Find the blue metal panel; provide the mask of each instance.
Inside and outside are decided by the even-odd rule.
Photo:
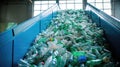
[[[8,30],[0,34],[0,67],[8,67],[12,66],[12,45],[13,39],[12,41],[13,37],[12,30]]]
[[[19,34],[15,36],[14,43],[14,66],[18,66],[17,65],[20,60],[21,59],[22,59],[25,54],[33,41],[38,33],[39,33],[39,22],[36,23],[30,26],[26,29],[24,30]]]
[[[103,28],[105,32],[106,38],[108,40],[111,50],[112,54],[114,58],[120,60],[120,56],[119,58],[120,54],[120,30],[115,28],[114,25],[111,24],[106,21],[104,20],[106,19],[100,19],[101,23],[101,27]]]
[[[98,19],[100,19],[98,15],[92,12],[91,13],[91,17],[94,23],[95,22],[99,27],[100,25],[100,20]]]
[[[49,25],[53,15],[51,14],[41,19],[41,31],[45,30],[46,28],[47,30],[48,25]]]
[[[91,11],[87,10],[85,12],[88,17],[90,18],[91,14],[90,16],[90,12]]]
[[[23,22],[16,27],[14,28],[14,32],[15,36],[20,33],[25,29],[31,26],[31,25],[37,23],[35,22],[39,22],[42,17],[41,14],[37,16],[29,19]]]

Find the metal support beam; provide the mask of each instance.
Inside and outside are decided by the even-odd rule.
[[[83,8],[85,11],[86,8],[87,0],[82,0],[83,2]]]
[[[59,0],[56,0],[56,2],[59,6]]]

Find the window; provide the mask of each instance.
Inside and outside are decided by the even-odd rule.
[[[34,16],[35,16],[39,14],[45,10],[46,10],[54,4],[56,3],[56,0],[50,1],[52,0],[44,0],[46,1],[42,0],[40,1],[34,1],[34,14],[33,12]],[[83,8],[82,1],[83,0],[59,0],[59,4],[61,9],[63,10],[68,9],[82,9]]]
[[[101,10],[110,15],[111,15],[111,0],[87,0],[87,2]]]
[[[59,0],[59,4],[61,9],[63,10],[70,9],[83,9],[82,0]]]
[[[46,10],[54,4],[57,2],[55,1],[46,1],[48,0],[44,1],[40,0],[42,1],[34,1],[34,14],[33,12],[34,16],[35,16],[39,14],[45,10]]]

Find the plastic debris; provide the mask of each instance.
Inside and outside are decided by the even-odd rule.
[[[51,23],[47,29],[43,32],[36,36],[36,38],[33,45],[31,46],[29,50],[19,64],[19,67],[25,66],[26,67],[90,67],[99,66],[104,67],[108,66],[108,67],[112,65],[113,63],[110,51],[105,47],[106,43],[106,42],[102,28],[99,27],[89,19],[84,10],[61,10],[63,11],[59,11],[56,18],[53,18],[53,20],[51,20]]]
[[[10,29],[18,24],[14,22],[9,22],[6,28],[6,30]]]

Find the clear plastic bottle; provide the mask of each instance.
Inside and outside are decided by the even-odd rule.
[[[91,67],[94,67],[96,65],[100,65],[102,63],[102,59],[98,59],[94,60],[91,60],[87,61],[87,65]]]

